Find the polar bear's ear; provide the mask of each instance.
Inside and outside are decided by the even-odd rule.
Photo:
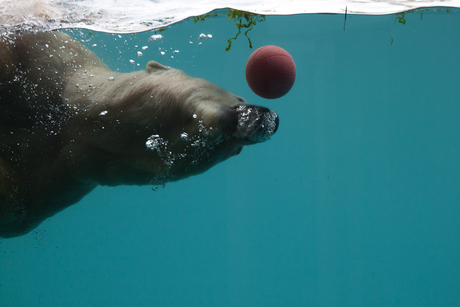
[[[146,66],[146,68],[147,72],[151,73],[160,70],[167,70],[170,68],[168,67],[163,65],[155,61],[149,61]]]

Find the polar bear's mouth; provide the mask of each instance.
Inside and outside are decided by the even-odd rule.
[[[277,131],[279,124],[279,118],[276,112],[264,107],[249,105],[241,105],[234,108],[237,114],[237,124],[231,136],[235,137],[244,144],[252,144],[264,142],[270,139],[273,134]]]

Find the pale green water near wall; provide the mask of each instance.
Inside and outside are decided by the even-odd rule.
[[[26,236],[0,241],[0,306],[396,306],[458,306],[460,302],[460,91],[460,10],[441,9],[382,16],[347,16],[345,32],[343,15],[268,16],[248,33],[254,48],[250,51],[248,39],[242,33],[227,52],[228,42],[238,32],[233,20],[228,20],[224,10],[202,22],[184,21],[161,32],[164,39],[148,42],[153,32],[119,35],[72,31],[113,68],[124,72],[144,68],[148,60],[155,60],[216,83],[256,104],[274,108],[280,116],[280,128],[271,141],[245,148],[240,155],[220,164],[204,174],[152,191],[150,187],[98,188],[79,203],[63,211]],[[267,44],[279,45],[291,54],[297,65],[297,81],[290,93],[279,100],[264,100],[251,92],[244,78],[246,60],[254,49]],[[212,39],[196,39],[201,33],[212,34]]]

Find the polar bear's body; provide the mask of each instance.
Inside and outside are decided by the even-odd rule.
[[[23,33],[0,40],[0,236],[9,237],[24,234],[36,227],[42,221],[78,201],[98,185],[129,185],[162,184],[204,172],[214,165],[240,152],[243,146],[265,141],[276,131],[278,124],[277,114],[265,108],[247,105],[243,99],[205,80],[191,77],[180,71],[152,61],[147,66],[146,70],[123,74],[112,71],[89,50],[68,36],[59,32]]]

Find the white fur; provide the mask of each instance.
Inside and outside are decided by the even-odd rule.
[[[214,165],[234,155],[242,145],[224,134],[227,122],[224,111],[241,104],[241,98],[205,80],[191,77],[176,69],[163,66],[155,62],[150,62],[145,70],[125,74],[113,72],[89,50],[68,36],[58,32],[41,33],[23,33],[10,40],[0,40],[0,155],[0,236],[14,236],[28,232],[45,219],[78,201],[99,184],[103,185],[136,184],[162,184],[204,172]]]

